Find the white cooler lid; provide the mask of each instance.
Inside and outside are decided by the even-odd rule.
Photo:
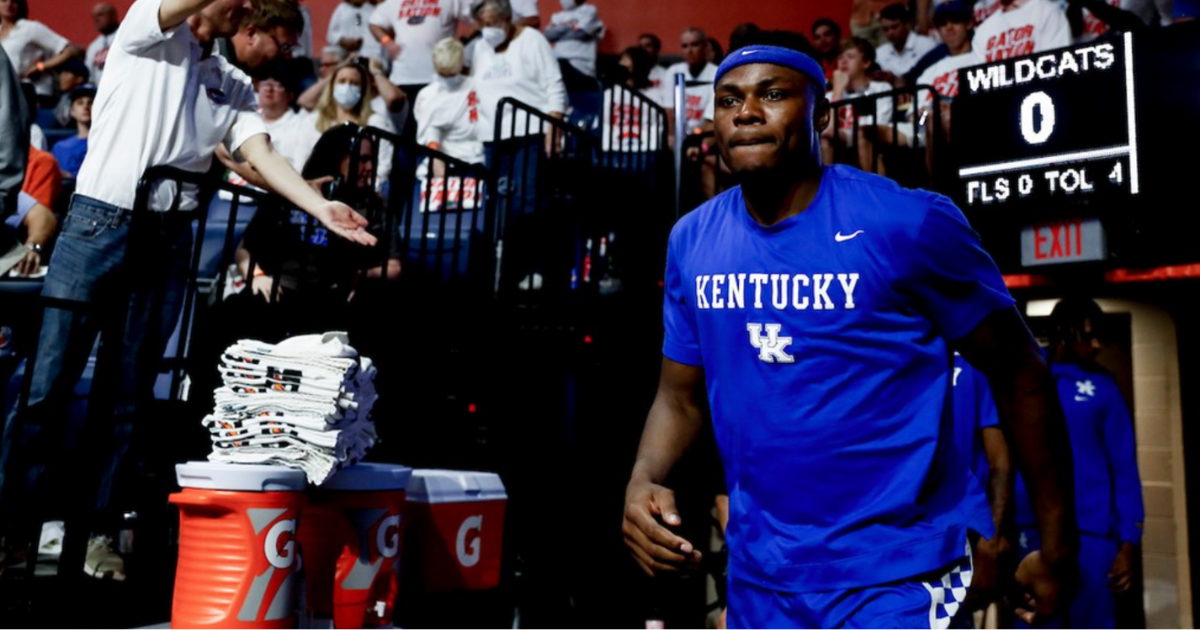
[[[497,473],[426,469],[414,471],[407,490],[409,502],[430,503],[447,503],[501,500],[506,500],[507,496],[503,483]]]
[[[334,490],[353,491],[402,490],[406,489],[413,473],[412,469],[401,465],[377,463],[359,463],[359,464],[343,468],[322,484],[320,488]]]
[[[307,481],[305,473],[300,470],[282,466],[202,462],[189,462],[176,465],[177,481],[181,487],[202,489],[263,492],[274,491],[305,491]]]

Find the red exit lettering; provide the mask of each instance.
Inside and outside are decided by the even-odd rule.
[[[1082,220],[1073,220],[1069,221],[1035,225],[1034,242],[1034,252],[1036,260],[1052,260],[1079,257],[1083,255],[1082,246]]]

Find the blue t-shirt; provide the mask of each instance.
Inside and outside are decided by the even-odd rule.
[[[891,181],[842,166],[825,167],[818,194],[805,212],[767,228],[748,215],[739,187],[721,194],[680,220],[671,234],[666,275],[664,356],[676,362],[704,367],[715,432],[725,468],[730,497],[729,570],[734,577],[779,591],[812,592],[881,584],[934,570],[962,557],[968,520],[987,507],[980,488],[951,439],[953,420],[949,405],[951,356],[947,340],[964,337],[990,313],[1013,306],[998,271],[958,209],[946,197],[903,189]]]
[[[970,469],[985,490],[990,477],[989,466],[982,440],[982,429],[999,426],[998,413],[986,377],[955,352],[953,379],[954,414],[956,422],[954,440],[960,452],[965,454]],[[994,524],[990,514],[982,522],[971,522],[972,528],[988,539],[994,535]]]
[[[72,177],[76,177],[86,155],[88,147],[88,139],[76,136],[61,140],[53,146],[52,153],[58,162],[60,168]]]
[[[1140,544],[1145,514],[1136,454],[1136,446],[1133,423],[1119,389],[1109,373],[1097,370],[1090,370],[1077,364],[1056,362],[1051,365],[1068,430],[1072,450],[1077,524],[1081,532],[1107,537],[1117,537],[1119,541]],[[1035,521],[1023,479],[1017,478],[1017,518],[1020,525],[1031,528]]]

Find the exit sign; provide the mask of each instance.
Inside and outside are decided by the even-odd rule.
[[[1021,236],[1022,266],[1033,266],[1078,262],[1101,261],[1107,259],[1107,249],[1104,231],[1099,219],[1074,219],[1036,224],[1023,228]]]

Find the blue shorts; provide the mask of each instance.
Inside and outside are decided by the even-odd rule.
[[[815,593],[794,593],[771,590],[739,579],[730,578],[728,590],[728,628],[926,628],[944,630],[951,628],[971,628],[971,616],[962,604],[972,580],[972,564],[969,555],[947,567],[902,581],[876,586]]]

